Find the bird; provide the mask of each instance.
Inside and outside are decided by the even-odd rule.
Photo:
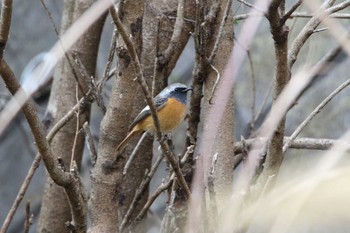
[[[181,83],[173,83],[163,89],[153,100],[156,108],[161,132],[164,133],[170,133],[179,126],[184,119],[186,114],[187,98],[187,92],[193,89]],[[152,134],[156,132],[156,127],[155,127],[149,106],[147,104],[135,118],[130,127],[127,135],[121,142],[117,147],[117,152],[120,153],[125,147],[132,138],[145,132],[148,132]]]

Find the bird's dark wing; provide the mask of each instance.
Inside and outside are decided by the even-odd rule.
[[[147,105],[136,117],[132,123],[129,129],[130,130],[139,122],[152,114],[151,113],[149,106]],[[159,96],[155,97],[154,101],[156,109],[159,110],[164,107],[167,100],[166,98],[158,97]]]

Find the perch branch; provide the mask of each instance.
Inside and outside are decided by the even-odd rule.
[[[333,139],[311,138],[295,138],[291,143],[289,147],[289,148],[296,149],[318,150],[327,150],[331,148],[334,144],[338,143],[349,144],[348,142]],[[235,152],[234,150],[235,155],[237,155],[243,152],[245,148],[250,149],[253,144],[257,143],[257,145],[263,146],[266,144],[267,138],[262,137],[260,138],[254,138],[245,140],[238,142],[235,143]],[[286,143],[291,140],[291,137],[284,137],[284,143]]]

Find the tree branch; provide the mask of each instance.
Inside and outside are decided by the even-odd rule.
[[[225,10],[224,14],[220,23],[220,25],[216,40],[210,55],[208,59],[208,63],[211,64],[213,61],[217,52],[221,39],[224,29],[224,27],[228,17],[232,4],[232,0],[228,0],[226,6],[225,5]]]
[[[291,76],[290,70],[288,66],[288,59],[287,55],[288,49],[288,36],[289,30],[286,25],[281,23],[282,18],[281,13],[283,14],[285,2],[282,0],[275,0],[277,1],[272,1],[267,11],[267,17],[269,21],[270,25],[270,30],[274,40],[274,47],[276,63],[275,66],[276,71],[275,76],[275,83],[273,101],[273,106],[276,105],[276,101],[280,95],[283,89],[285,88],[289,81]],[[265,168],[261,172],[258,182],[265,184],[268,177],[272,175],[277,174],[282,162],[283,158],[282,148],[283,146],[283,139],[285,128],[285,115],[279,120],[278,124],[271,137],[271,139],[268,144],[267,152],[263,167]]]
[[[299,134],[314,117],[322,110],[325,105],[326,105],[338,94],[349,85],[350,85],[350,79],[349,79],[343,83],[337,88],[319,104],[311,113],[297,128],[293,133],[288,141],[284,144],[283,151],[284,152],[290,147],[292,143]]]
[[[158,58],[158,62],[157,66],[161,65],[163,66],[167,64],[173,55],[174,53],[180,38],[184,22],[184,1],[186,0],[178,0],[178,4],[176,20],[175,22],[173,34],[167,48],[162,55]]]
[[[285,24],[285,23],[287,20],[297,8],[301,5],[303,0],[297,0],[297,2],[291,7],[289,11],[288,11],[282,16],[281,20],[281,24]]]
[[[0,59],[4,58],[3,57],[3,53],[9,36],[10,27],[11,25],[12,7],[12,0],[3,0],[2,3],[1,7],[0,26]]]
[[[349,143],[348,142],[334,139],[314,138],[297,138],[291,141],[291,137],[284,137],[284,143],[291,142],[288,148],[295,149],[317,150],[328,150],[334,145],[338,143],[344,144],[348,145]],[[258,138],[254,138],[241,141],[240,142],[236,142],[234,146],[235,148],[235,152],[234,152],[236,156],[241,153],[242,153],[244,149],[246,149],[250,150],[252,145],[254,144],[255,145],[262,146],[266,145],[268,138],[262,137]]]
[[[147,212],[153,203],[161,193],[170,188],[173,183],[175,177],[175,173],[173,172],[170,177],[168,181],[166,183],[162,183],[156,190],[149,198],[146,203],[138,214],[135,219],[136,222],[141,220],[143,217]],[[181,159],[180,164],[181,168],[186,162],[189,158],[192,153],[193,155],[194,145],[192,145],[188,147],[183,157]]]
[[[301,31],[293,42],[290,49],[288,53],[288,64],[290,68],[291,69],[294,64],[301,49],[308,38],[313,34],[315,30],[323,20],[323,19],[327,17],[331,14],[335,12],[339,11],[345,8],[350,5],[350,1],[348,0],[334,6],[332,8],[331,5],[332,1],[328,2],[325,4],[321,6],[320,12],[316,13],[309,21],[304,27],[302,31]]]
[[[53,179],[55,183],[59,185],[64,187],[71,205],[74,220],[76,227],[80,230],[77,232],[82,232],[86,227],[86,205],[80,201],[80,192],[70,173],[65,172],[61,170],[57,160],[55,158],[51,151],[48,140],[46,140],[45,135],[45,131],[43,126],[37,115],[33,102],[29,99],[23,106],[22,109],[25,116],[32,131],[36,144],[51,178]],[[10,68],[4,60],[0,60],[0,74],[11,93],[13,95],[20,93],[22,94],[19,97],[26,95],[25,94],[19,83]]]

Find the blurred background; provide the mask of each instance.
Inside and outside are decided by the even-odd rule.
[[[257,129],[271,107],[273,81],[275,70],[273,43],[267,20],[264,19],[249,49],[251,60],[246,59],[235,86],[234,96],[235,100],[235,132],[237,141],[243,135],[246,139],[249,135],[249,123],[252,118],[252,106],[255,105],[255,113],[261,108],[261,114],[256,123]],[[14,1],[13,20],[8,43],[5,52],[6,59],[18,78],[29,61],[38,54],[49,50],[57,40],[57,36],[42,4],[38,0]],[[23,116],[19,114],[11,123],[0,137],[0,222],[3,222],[16,196],[26,174],[35,156],[36,152],[31,133]],[[350,61],[342,52],[334,61],[330,70],[313,84],[288,113],[286,135],[290,135],[295,129],[310,113],[313,109],[337,87],[349,78],[349,71]],[[349,128],[350,120],[350,102],[348,98],[350,90],[346,88],[322,110],[302,132],[301,137],[324,138],[337,139]],[[350,226],[349,215],[337,215],[337,211],[343,207],[342,202],[338,203],[335,197],[333,209],[325,208],[319,210],[327,215],[314,216],[314,219],[325,220],[320,227],[310,227],[310,222],[306,221],[304,215],[299,215],[296,221],[300,223],[292,232],[347,232]],[[297,72],[301,68],[311,67],[331,49],[337,45],[335,41],[326,30],[314,34],[303,47],[296,63],[293,68],[292,73]],[[45,168],[41,165],[30,185],[22,203],[15,216],[9,232],[22,232],[25,214],[25,202],[30,201],[32,211],[34,215],[34,225],[31,229],[31,233],[35,231],[35,225],[39,212],[44,182]],[[296,150],[290,149],[287,153],[281,172],[280,180],[289,179],[294,173],[306,171],[314,166],[322,152],[306,150]],[[168,82],[180,82],[190,84],[194,59],[193,42],[190,40]],[[101,77],[108,54],[113,26],[110,19],[107,19],[101,43],[97,71],[97,77]],[[49,96],[50,85],[49,84],[34,95],[41,117],[43,117]],[[45,1],[57,27],[60,28],[60,17],[63,5],[62,1]],[[290,44],[308,20],[308,18],[294,18],[287,21],[290,28]],[[102,116],[95,106],[92,110],[91,128],[97,142],[99,126]],[[184,143],[186,124],[181,127],[174,135],[176,148],[181,148]],[[159,170],[152,182],[151,190],[159,185],[164,177],[166,166],[165,163]],[[0,110],[11,97],[1,81],[0,92]],[[245,13],[249,8],[234,0],[233,12],[237,15]],[[82,171],[88,185],[89,155],[86,149]],[[261,226],[261,220],[256,220],[256,224],[248,232],[265,232],[269,230]],[[153,206],[153,211],[158,215],[164,210],[164,201],[158,201]],[[323,193],[322,199],[326,202],[332,197],[331,193],[327,196],[327,187],[314,194]],[[108,101],[108,96],[113,80],[112,78],[105,89],[105,100]],[[236,35],[240,30],[242,21],[234,21]],[[345,25],[349,25],[349,19],[337,20]],[[337,187],[341,194],[344,183],[340,182]],[[340,162],[346,164],[349,160],[345,158]],[[298,11],[307,11],[302,6]],[[254,96],[253,88],[254,84],[256,91]],[[266,221],[271,221],[268,214]]]

